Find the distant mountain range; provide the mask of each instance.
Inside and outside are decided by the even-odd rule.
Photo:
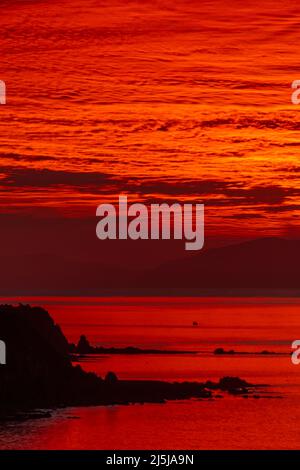
[[[169,262],[147,273],[141,281],[142,285],[147,285],[171,287],[224,288],[300,288],[300,240],[289,240],[274,238],[263,238],[251,241],[200,252],[196,255],[176,262]]]
[[[155,268],[140,269],[128,267],[120,269],[97,260],[93,261],[85,261],[46,254],[34,255],[1,257],[0,284],[0,295],[35,294],[56,294],[101,295],[105,289],[111,290],[126,289],[143,291],[152,289],[156,290],[172,288],[185,289],[300,289],[300,240],[290,240],[275,238],[262,238],[255,240],[223,247],[207,249],[173,261],[166,262]]]

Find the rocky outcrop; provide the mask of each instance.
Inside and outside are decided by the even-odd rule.
[[[83,401],[85,396],[94,394],[103,380],[94,374],[84,372],[79,366],[74,367],[69,356],[68,343],[59,326],[55,324],[50,316],[44,309],[27,305],[20,305],[16,307],[3,304],[0,308],[0,337],[5,342],[7,351],[6,364],[0,366],[0,408],[14,407],[43,406],[71,404]]]

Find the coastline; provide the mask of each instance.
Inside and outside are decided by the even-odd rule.
[[[9,305],[1,305],[0,310],[0,327],[10,351],[6,365],[1,365],[0,376],[2,386],[0,392],[0,415],[4,420],[9,416],[17,416],[20,412],[32,410],[39,408],[52,408],[70,406],[108,405],[142,403],[164,403],[169,400],[206,399],[220,398],[222,393],[227,393],[233,396],[237,395],[245,397],[259,397],[258,393],[259,385],[254,385],[238,377],[221,377],[218,382],[207,380],[203,382],[198,381],[170,382],[159,380],[119,380],[115,372],[108,372],[104,379],[92,372],[87,372],[78,365],[73,366],[70,351],[70,346],[60,327],[55,323],[46,310],[28,305],[20,305],[16,307]],[[91,347],[86,339],[81,343],[87,347]]]

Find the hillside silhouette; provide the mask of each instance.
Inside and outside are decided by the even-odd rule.
[[[222,289],[226,288],[237,289],[241,288],[260,289],[287,288],[285,289],[299,288],[300,270],[300,241],[275,238],[263,238],[256,240],[208,250],[178,261],[166,263],[157,268],[150,271],[142,278],[140,285],[172,287],[218,288]]]
[[[165,288],[222,289],[299,289],[300,269],[300,241],[275,238],[263,238],[237,244],[215,248],[204,249],[198,252],[188,253],[183,250],[181,258],[163,263],[154,267],[132,267],[130,263],[125,268],[120,266],[104,264],[95,252],[95,260],[78,260],[67,257],[43,254],[38,255],[10,256],[0,258],[2,268],[0,274],[0,295],[9,295],[23,294],[38,295],[57,294],[66,295],[99,295],[113,290],[128,289],[132,292],[153,289],[159,291]],[[115,249],[114,243],[119,243],[113,240],[110,245],[111,250]],[[155,243],[147,240],[143,242],[147,251],[148,243]]]

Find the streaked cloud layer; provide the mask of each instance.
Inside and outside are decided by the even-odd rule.
[[[115,201],[120,192],[126,192],[132,200],[200,201],[207,205],[207,230],[213,237],[254,237],[263,235],[300,234],[300,176],[299,153],[300,109],[290,104],[291,82],[300,78],[296,46],[299,33],[300,6],[294,1],[288,0],[283,7],[267,0],[258,3],[237,1],[161,1],[156,2],[55,0],[47,1],[6,2],[5,13],[0,20],[1,78],[7,82],[8,104],[1,107],[0,192],[1,212],[19,215],[31,213],[38,215],[46,211],[68,217],[90,217],[97,205],[104,200]]]

